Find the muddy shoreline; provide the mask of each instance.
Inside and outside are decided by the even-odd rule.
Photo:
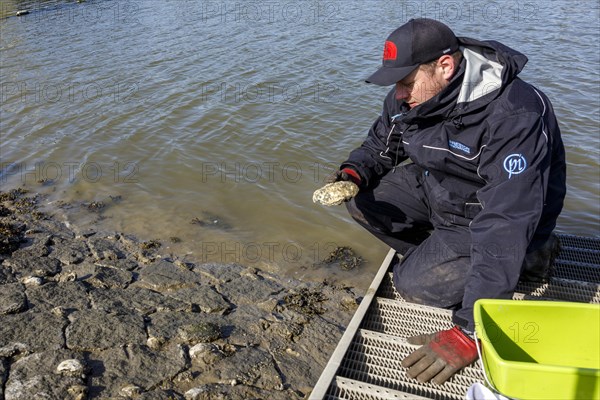
[[[295,399],[307,398],[361,299],[352,289],[326,283],[300,282],[239,264],[196,263],[192,260],[162,255],[160,243],[140,241],[125,233],[101,232],[64,225],[48,211],[39,211],[41,195],[18,189],[0,194],[0,400],[16,400],[38,398],[61,399]]]

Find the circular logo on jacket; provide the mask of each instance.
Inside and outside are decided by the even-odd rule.
[[[508,178],[511,179],[512,175],[516,175],[521,173],[525,170],[527,166],[527,162],[523,155],[519,154],[512,154],[505,158],[503,165],[504,169],[508,172]]]

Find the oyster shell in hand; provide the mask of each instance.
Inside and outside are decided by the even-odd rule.
[[[313,194],[313,202],[322,204],[326,206],[339,205],[355,196],[359,191],[358,185],[350,181],[338,181],[326,185],[321,188],[316,190]]]

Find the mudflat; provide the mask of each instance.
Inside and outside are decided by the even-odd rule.
[[[0,399],[13,400],[38,398],[61,399],[108,399],[112,398],[161,399],[300,399],[308,396],[361,299],[352,289],[323,282],[302,282],[238,264],[199,263],[161,254],[161,240],[143,242],[125,233],[102,232],[65,225],[48,210],[40,211],[41,195],[17,189],[0,193],[0,354]]]

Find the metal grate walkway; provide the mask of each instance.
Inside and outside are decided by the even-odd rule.
[[[310,399],[382,400],[386,399],[424,399],[463,400],[468,389],[474,382],[484,382],[483,374],[477,362],[465,368],[444,384],[421,383],[408,377],[405,370],[400,364],[401,360],[418,347],[406,342],[406,337],[451,328],[451,311],[407,302],[395,291],[390,268],[396,253],[391,249],[311,394]],[[555,272],[549,283],[519,282],[513,299],[559,300],[600,304],[600,238],[559,235],[561,251],[555,262]]]

